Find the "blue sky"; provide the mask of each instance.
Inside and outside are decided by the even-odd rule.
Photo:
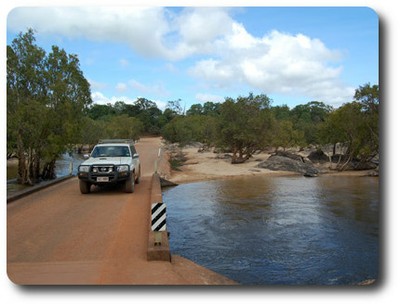
[[[78,55],[83,73],[90,83],[93,101],[101,104],[119,101],[130,103],[141,97],[155,101],[162,110],[168,101],[181,99],[181,104],[188,109],[193,103],[203,103],[207,101],[220,102],[226,97],[235,98],[240,95],[264,93],[274,100],[273,105],[286,105],[290,107],[316,100],[337,107],[352,100],[355,89],[366,83],[379,84],[379,22],[377,14],[367,7],[274,7],[146,7],[57,7],[23,7],[12,9],[7,18],[7,45],[20,32],[30,27],[36,30],[37,44],[49,52],[52,44],[63,48],[69,53]]]

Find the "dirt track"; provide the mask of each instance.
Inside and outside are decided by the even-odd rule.
[[[150,183],[161,140],[157,138],[144,138],[137,145],[142,165],[142,176],[141,183],[136,185],[134,194],[126,194],[119,188],[93,189],[91,194],[83,195],[79,192],[78,180],[74,178],[32,194],[10,203],[7,207],[7,269],[10,280],[18,284],[233,284],[233,282],[178,256],[172,256],[172,262],[155,261],[149,263],[146,258],[150,213]]]

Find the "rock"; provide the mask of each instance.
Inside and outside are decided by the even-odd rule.
[[[284,156],[272,155],[266,160],[258,164],[257,167],[264,168],[276,171],[287,171],[300,173],[309,177],[313,177],[318,175],[319,171],[318,169],[307,163],[302,162],[301,157],[294,159]]]
[[[169,187],[176,186],[179,185],[175,183],[167,180],[161,177],[160,176],[160,181],[161,187]]]
[[[320,163],[324,163],[329,162],[329,157],[321,150],[315,150],[317,151],[313,151],[308,155],[308,159],[313,162]]]
[[[293,153],[286,151],[278,151],[273,155],[278,156],[280,156],[289,158],[295,160],[297,160],[301,162],[304,162],[303,157],[294,153]]]
[[[368,172],[368,176],[374,177],[378,177],[379,175],[379,167],[375,167],[377,168],[373,170]]]
[[[232,157],[232,155],[227,153],[221,153],[217,154],[215,158],[218,159],[231,159]]]
[[[304,173],[304,177],[317,177],[318,175],[318,173],[310,172],[312,171],[306,171],[308,172]]]
[[[367,279],[361,282],[357,283],[357,285],[363,286],[367,286],[375,284],[376,280],[374,279]]]
[[[360,162],[356,160],[353,163],[352,161],[352,165],[351,165],[354,170],[376,170],[377,166],[378,165],[373,162]]]

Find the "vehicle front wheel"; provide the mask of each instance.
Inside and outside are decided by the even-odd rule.
[[[135,183],[138,184],[140,183],[140,179],[141,171],[140,166],[139,169],[138,174],[136,178]]]
[[[80,191],[82,194],[86,194],[90,193],[90,190],[91,184],[87,182],[80,180],[79,183]]]
[[[133,193],[134,191],[135,180],[135,176],[133,172],[130,177],[130,178],[125,181],[125,192],[128,193]]]

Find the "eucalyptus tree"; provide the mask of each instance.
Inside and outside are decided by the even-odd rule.
[[[105,129],[104,133],[106,138],[120,138],[138,140],[143,132],[144,128],[143,123],[139,119],[134,117],[130,117],[126,114],[110,117],[105,122]]]
[[[43,179],[51,179],[55,177],[54,169],[57,158],[67,149],[79,142],[80,138],[80,133],[83,123],[84,111],[92,102],[90,94],[90,86],[80,69],[79,60],[76,55],[67,54],[66,51],[56,46],[52,46],[52,51],[47,57],[46,65],[47,85],[48,90],[46,106],[49,108],[50,115],[47,119],[49,126],[46,145],[43,151],[44,169],[42,176]]]
[[[218,123],[217,118],[212,116],[200,115],[188,115],[184,116],[176,116],[162,128],[162,134],[163,138],[172,143],[178,142],[182,146],[194,141],[203,143],[205,145],[209,146],[215,143],[216,132]]]
[[[371,86],[367,84],[358,88],[354,96],[355,101],[344,104],[339,108],[333,111],[328,117],[321,131],[321,140],[325,143],[333,144],[334,148],[337,143],[343,144],[346,148],[346,159],[338,165],[338,170],[344,170],[352,160],[357,159],[360,165],[373,159],[379,154],[379,88],[377,85]]]
[[[380,96],[379,85],[370,85],[370,82],[361,86],[356,90],[354,95],[354,99],[361,104],[364,117],[365,124],[369,134],[369,139],[371,155],[379,153],[379,114]]]
[[[136,110],[135,113],[135,117],[141,121],[143,125],[143,130],[146,134],[157,135],[160,133],[161,128],[160,124],[162,115],[162,111],[158,108],[155,102],[145,98],[141,97],[136,100],[133,105]]]
[[[298,131],[304,133],[305,142],[308,144],[318,144],[318,132],[320,127],[325,121],[327,117],[332,111],[333,107],[325,104],[325,103],[316,101],[312,101],[305,104],[301,104],[294,107],[290,112],[291,116],[291,120],[293,123],[293,128]]]
[[[25,33],[20,33],[7,48],[7,131],[8,149],[15,150],[18,158],[18,182],[22,184],[33,184],[41,178],[54,178],[55,159],[78,139],[85,108],[91,103],[90,87],[79,66],[79,61],[76,55],[69,55],[63,50],[53,45],[51,53],[47,55],[45,50],[36,45],[34,31],[30,29]]]
[[[218,141],[220,146],[229,150],[233,153],[231,163],[242,163],[249,159],[253,153],[260,149],[264,149],[267,145],[271,143],[273,135],[273,125],[274,121],[270,107],[271,100],[267,96],[263,94],[255,96],[251,93],[246,97],[239,96],[236,100],[231,98],[227,98],[220,108]]]
[[[40,167],[39,155],[43,147],[43,131],[48,127],[44,119],[48,117],[46,105],[47,88],[45,82],[45,68],[46,54],[44,50],[35,44],[34,30],[30,30],[24,34],[20,33],[17,38],[12,41],[11,45],[7,46],[7,131],[8,149],[15,151],[18,159],[18,182],[24,184],[32,184],[37,180]]]

